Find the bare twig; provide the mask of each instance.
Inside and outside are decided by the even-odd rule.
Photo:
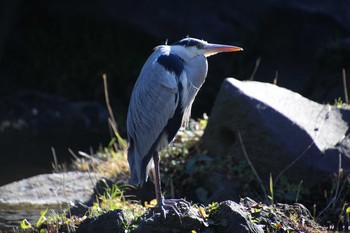
[[[331,199],[327,205],[318,215],[319,216],[321,216],[326,210],[332,206],[333,209],[337,203],[338,198],[339,194],[339,188],[341,176],[341,174],[340,174],[342,170],[341,165],[342,163],[341,158],[341,154],[339,154],[339,167],[337,179],[337,182],[334,196]]]
[[[347,88],[346,73],[345,69],[343,68],[342,70],[343,84],[345,99],[345,103],[348,104],[349,104],[348,93]]]
[[[296,196],[295,202],[297,203],[299,198],[299,196],[301,189],[303,181],[302,179],[299,184]]]
[[[114,117],[113,111],[110,104],[109,97],[108,89],[107,78],[106,74],[103,74],[102,77],[103,77],[104,89],[106,105],[109,113],[109,118],[110,118],[109,122],[111,125],[114,132],[114,134],[116,134],[118,133],[117,129],[117,125],[116,121]]]
[[[311,146],[315,144],[315,143],[313,140],[300,155],[293,161],[280,172],[277,176],[275,180],[274,184],[276,184],[280,177],[291,167],[302,158],[311,147]]]
[[[257,179],[259,184],[260,184],[260,185],[265,196],[266,197],[267,197],[267,193],[262,181],[256,170],[251,161],[252,160],[250,160],[244,145],[240,132],[238,132],[238,136],[241,147],[244,155],[248,163]]]
[[[117,125],[116,125],[114,120],[112,118],[108,118],[108,122],[113,131],[115,135],[118,133]]]
[[[64,196],[68,201],[67,192],[66,185],[66,181],[65,177],[66,173],[62,173],[62,178],[63,190]]]
[[[335,198],[335,202],[333,202],[333,206],[332,206],[334,209],[336,202],[336,201],[338,198],[339,188],[341,176],[342,170],[342,157],[340,152],[339,154],[339,158],[338,162],[339,160],[338,171],[337,181],[336,188],[334,198]]]
[[[90,155],[85,152],[81,151],[78,151],[78,154],[81,156],[86,158],[90,160],[97,159],[95,158],[94,157]]]
[[[277,80],[278,82],[279,73],[277,69],[275,72],[275,76],[273,82],[273,84],[277,86]]]
[[[248,79],[250,80],[254,80],[254,77],[257,71],[260,64],[261,58],[260,56],[256,61],[256,63],[253,71],[250,78]]]
[[[325,115],[324,118],[321,123],[319,127],[317,127],[318,129],[313,140],[312,141],[298,157],[282,170],[278,175],[275,180],[274,184],[276,184],[280,177],[291,167],[298,162],[315,143],[315,142],[319,136],[321,130],[324,125],[324,124],[329,117],[329,111],[330,111],[328,108],[327,112],[328,111]],[[324,110],[320,111],[319,115],[322,115],[320,113]],[[327,108],[322,108],[325,109]]]
[[[78,161],[79,159],[77,155],[76,155],[72,149],[68,148],[68,152],[72,155],[75,160]]]
[[[57,173],[61,172],[60,171],[60,164],[59,166],[55,150],[52,146],[51,149],[53,157],[52,167],[54,172]],[[61,170],[63,170],[62,167]]]
[[[106,74],[103,74],[102,77],[103,77],[104,87],[105,98],[106,104],[109,114],[108,122],[114,134],[114,135],[117,139],[117,146],[115,143],[115,150],[125,150],[127,147],[127,145],[125,141],[120,135],[118,131],[117,125],[116,121],[114,117],[113,111],[110,104],[108,91],[107,78]]]
[[[271,197],[270,195],[271,201],[272,206],[274,203],[274,196],[273,181],[272,174],[270,173],[269,185],[270,191]]]

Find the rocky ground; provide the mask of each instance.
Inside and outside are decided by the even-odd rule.
[[[215,202],[206,206],[185,202],[180,200],[175,203],[179,215],[170,209],[165,219],[154,205],[139,206],[131,200],[123,199],[123,205],[118,208],[117,201],[113,209],[101,211],[98,215],[94,214],[94,206],[89,198],[83,198],[86,194],[90,199],[93,195],[87,195],[92,190],[88,179],[81,179],[83,174],[76,172],[67,173],[42,175],[18,182],[12,185],[1,187],[0,191],[2,195],[13,196],[11,201],[9,197],[1,199],[1,209],[15,207],[19,208],[39,206],[52,208],[56,205],[70,206],[73,202],[77,203],[66,212],[66,217],[60,217],[52,218],[52,214],[44,214],[45,219],[39,220],[42,215],[30,223],[27,218],[15,232],[41,232],[42,230],[60,232],[72,231],[75,227],[76,232],[92,233],[97,232],[191,232],[204,232],[208,233],[221,232],[288,232],[292,231],[305,232],[322,232],[327,229],[317,224],[308,210],[301,204],[290,205],[278,203],[266,205],[255,201],[249,198],[244,198],[237,202],[231,201]],[[61,187],[68,193],[57,191],[55,195],[48,197],[47,195],[53,192],[52,187]],[[50,182],[57,179],[54,177],[58,177],[60,182],[62,177],[67,177],[64,185]],[[19,189],[28,194],[22,197],[15,194],[12,189]],[[100,198],[101,208],[108,199]],[[83,201],[91,206],[78,204]],[[32,181],[38,180],[35,184],[31,185]],[[51,187],[47,190],[46,186]],[[86,184],[82,183],[87,180]],[[93,175],[85,173],[89,176]]]
[[[146,183],[142,189],[136,189],[119,183],[128,181],[128,168],[125,151],[125,142],[117,140],[119,146],[106,148],[95,154],[78,153],[70,169],[79,171],[64,172],[37,176],[0,187],[0,216],[5,216],[9,211],[40,207],[61,208],[59,218],[54,219],[45,212],[45,219],[34,224],[38,220],[32,219],[22,222],[22,227],[31,232],[43,229],[57,230],[61,232],[77,228],[77,232],[125,232],[162,232],[177,228],[181,233],[193,230],[197,232],[230,232],[234,229],[240,232],[286,232],[290,231],[317,232],[326,230],[317,223],[321,220],[323,226],[328,225],[340,230],[347,226],[348,172],[349,155],[347,135],[349,118],[349,110],[344,106],[331,106],[318,104],[286,89],[270,84],[249,81],[243,82],[228,78],[222,86],[209,121],[205,118],[198,121],[191,121],[188,129],[180,132],[173,143],[162,153],[162,178],[169,197],[186,195],[186,199],[194,201],[190,206],[181,201],[176,204],[181,218],[171,211],[166,219],[162,218],[153,203],[149,203],[154,197],[152,183]],[[67,211],[62,211],[62,206],[71,208]],[[44,219],[40,213],[36,219]],[[287,140],[292,138],[300,138],[297,140]],[[308,209],[314,210],[311,215]],[[263,161],[257,155],[263,156]],[[284,103],[288,103],[288,109]],[[313,163],[309,163],[310,157]]]
[[[225,233],[236,232],[285,232],[289,231],[306,232],[323,232],[327,229],[320,226],[315,222],[307,209],[301,204],[288,205],[284,204],[268,205],[260,204],[249,198],[244,198],[238,203],[231,201],[225,201],[204,207],[195,205],[189,206],[178,201],[178,208],[181,214],[181,218],[173,212],[169,213],[166,219],[165,219],[153,209],[150,209],[134,223],[129,232],[160,232],[204,232],[208,233],[221,232]],[[97,218],[91,218],[82,222],[77,231],[78,232],[124,232],[122,224],[125,219],[122,211],[111,211]],[[111,219],[118,219],[118,221],[111,224]]]
[[[182,139],[174,143],[164,155],[162,172],[166,190],[173,195],[186,197],[204,205],[205,213],[197,206],[191,206],[199,220],[198,230],[211,232],[227,224],[218,222],[209,204],[217,201],[218,207],[228,209],[239,206],[238,217],[248,214],[254,220],[252,229],[285,231],[293,222],[295,229],[321,229],[309,222],[305,209],[291,204],[298,201],[314,211],[312,215],[325,226],[328,221],[338,229],[347,224],[349,192],[349,110],[345,103],[350,60],[349,9],[347,0],[331,1],[252,1],[191,2],[182,0],[168,4],[158,0],[150,2],[100,1],[71,2],[67,1],[41,1],[31,2],[14,0],[1,2],[0,45],[0,135],[1,159],[0,170],[1,184],[50,171],[52,147],[57,149],[58,159],[70,163],[71,155],[67,149],[90,151],[98,149],[99,143],[108,144],[109,137],[101,76],[106,73],[110,81],[110,95],[120,131],[123,136],[126,111],[131,91],[143,63],[156,45],[173,42],[188,35],[212,42],[234,44],[243,47],[244,51],[240,56],[226,55],[210,59],[208,77],[193,107],[193,116],[198,117],[204,112],[210,112],[210,120],[201,145],[188,143],[184,149],[178,147],[188,142]],[[79,172],[43,175],[1,187],[0,222],[18,225],[17,211],[31,202],[41,205],[47,201],[51,204],[66,205],[86,201],[91,193],[96,193],[99,181]],[[88,203],[92,212],[97,212],[104,217],[91,216],[88,220],[81,216],[69,221],[93,229],[95,222],[102,222],[106,219],[119,219],[116,223],[124,223],[124,218],[131,222],[128,212],[116,210],[100,213],[92,198]],[[152,188],[133,192],[143,202],[153,198]],[[240,203],[241,197],[249,196],[258,202],[252,204]],[[238,79],[225,80],[213,109],[212,105],[223,81],[229,75]],[[271,216],[270,220],[254,219],[258,214]],[[154,215],[150,209],[148,215],[136,216],[140,221]],[[237,80],[254,80],[277,84],[242,82]],[[93,168],[83,163],[79,170],[84,172]],[[31,224],[41,217],[40,211],[36,209],[37,218],[29,219]],[[106,166],[98,173],[105,176],[110,167]],[[38,227],[54,227],[43,221]],[[199,140],[199,136],[192,127],[191,133]],[[292,205],[276,205],[276,200]],[[274,198],[274,205],[259,204],[271,202]],[[121,229],[119,224],[112,229]],[[34,211],[34,205],[28,205]],[[191,211],[183,207],[186,213]],[[26,210],[32,216],[33,212]]]

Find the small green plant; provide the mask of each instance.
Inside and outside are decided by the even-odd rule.
[[[282,175],[279,180],[275,186],[275,199],[276,197],[279,201],[290,202],[297,202],[302,198],[304,198],[311,194],[308,188],[302,186],[303,182],[302,179],[299,184],[291,182],[287,177]]]
[[[209,214],[209,215],[213,213],[214,212],[219,209],[220,205],[218,202],[213,202],[206,207],[206,212],[210,213]]]
[[[90,211],[90,215],[97,216],[105,212],[119,209],[123,211],[126,221],[124,224],[127,228],[131,227],[136,220],[146,212],[146,208],[141,205],[136,201],[128,200],[124,193],[126,190],[132,188],[132,186],[128,185],[113,184],[111,187],[107,187],[104,194],[99,196],[99,201],[94,204]]]
[[[40,216],[38,220],[35,225],[36,228],[38,228],[47,220],[46,218],[46,214],[48,210],[47,208],[45,211],[42,211]]]
[[[82,221],[86,219],[86,215],[81,218],[75,217],[67,217],[67,216],[64,211],[60,214],[56,212],[53,210],[50,211],[50,214],[48,214],[48,209],[47,209],[43,211],[42,210],[40,216],[36,222],[35,224],[31,224],[27,219],[23,219],[20,225],[21,229],[25,232],[40,232],[38,233],[45,232],[73,232],[77,225],[79,225]]]
[[[334,102],[334,106],[338,107],[339,108],[343,106],[343,102],[341,98],[342,97],[338,97],[338,99],[335,99]]]
[[[47,220],[46,215],[48,211],[48,209],[45,210],[40,212],[40,216],[38,220],[37,221],[34,226],[26,219],[23,219],[21,223],[21,228],[25,230],[27,230],[32,229],[30,230],[40,229],[43,224],[46,223]]]
[[[21,229],[26,230],[33,229],[33,227],[27,219],[24,219],[22,220],[20,225]]]

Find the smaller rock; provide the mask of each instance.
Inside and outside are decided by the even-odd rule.
[[[295,203],[292,205],[279,203],[270,205],[267,205],[262,203],[258,203],[251,199],[247,197],[240,201],[240,206],[247,211],[250,215],[250,220],[256,222],[262,227],[265,232],[326,232],[326,228],[321,226],[315,222],[308,209],[303,205],[299,203]]]
[[[89,206],[85,205],[84,203],[79,202],[77,203],[69,209],[69,215],[73,216],[82,217],[89,211]]]
[[[71,172],[63,173],[45,174],[39,175],[8,184],[0,187],[0,205],[2,208],[18,206],[42,206],[58,206],[64,204],[80,202],[88,202],[94,192],[94,188],[96,181],[102,177],[96,173],[78,172]],[[95,180],[91,180],[92,176]]]
[[[136,222],[137,228],[132,231],[132,233],[152,233],[175,232],[191,232],[191,230],[198,230],[208,226],[206,221],[203,216],[200,215],[199,210],[196,206],[190,206],[180,200],[177,203],[177,207],[182,216],[180,218],[176,215],[174,211],[170,211],[166,217],[166,219],[164,219],[160,212],[157,212],[157,209],[149,209],[149,211]]]
[[[226,233],[236,232],[234,233],[248,232],[252,233],[257,232],[255,233],[260,233],[264,232],[262,228],[254,223],[250,219],[250,215],[243,206],[232,201],[228,200],[220,203],[218,209],[214,211],[209,217],[209,218],[215,222],[212,226],[215,232]]]
[[[93,218],[89,218],[82,222],[76,232],[79,233],[95,233],[99,232],[108,233],[124,233],[125,231],[124,232],[123,222],[125,222],[125,218],[123,214],[122,210],[113,210],[115,211],[110,211],[97,217]]]

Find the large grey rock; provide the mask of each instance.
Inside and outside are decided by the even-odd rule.
[[[235,161],[246,160],[237,136],[240,132],[245,148],[251,161],[260,175],[267,181],[270,173],[277,179],[281,174],[287,175],[291,180],[299,182],[303,180],[305,185],[311,185],[332,173],[338,173],[339,165],[347,171],[350,167],[349,138],[347,134],[349,129],[350,115],[349,109],[339,108],[332,106],[319,104],[309,100],[298,94],[286,89],[271,84],[251,81],[239,81],[230,77],[224,81],[214,106],[205,132],[202,141],[202,148],[208,151],[209,155],[221,157],[233,156]]]
[[[95,173],[79,172],[68,172],[64,173],[44,174],[25,179],[5,185],[0,187],[0,210],[12,207],[19,207],[24,208],[24,206],[57,206],[80,202],[85,202],[89,201],[94,191],[95,184],[101,176]]]

